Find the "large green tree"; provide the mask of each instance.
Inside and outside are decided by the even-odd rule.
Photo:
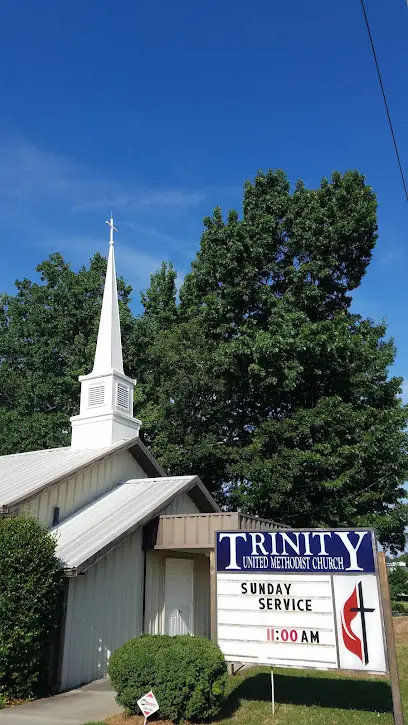
[[[360,284],[376,241],[376,198],[359,173],[335,174],[312,191],[299,182],[292,194],[284,173],[270,171],[245,185],[242,216],[232,210],[225,221],[219,208],[206,220],[200,249],[180,292],[181,304],[175,313],[164,277],[154,276],[145,303],[160,292],[172,311],[172,319],[150,336],[148,357],[138,360],[141,388],[149,390],[147,405],[140,412],[146,423],[146,437],[165,466],[173,472],[196,472],[225,505],[299,526],[375,525],[387,546],[403,548],[408,517],[403,484],[407,475],[407,409],[400,403],[401,380],[388,375],[396,353],[392,341],[385,339],[386,328],[349,311],[353,292]],[[146,323],[144,316],[136,325],[135,336]],[[155,312],[149,302],[150,330]]]
[[[142,297],[143,313],[134,320],[129,309],[130,287],[119,281],[126,372],[137,379],[135,413],[142,418],[144,439],[169,473],[197,473],[222,504],[298,526],[376,526],[384,545],[394,551],[404,547],[408,518],[403,485],[407,477],[407,408],[400,403],[401,380],[389,375],[396,351],[383,323],[377,324],[351,311],[352,292],[359,286],[370,261],[377,234],[375,195],[358,172],[336,173],[314,190],[299,182],[293,191],[282,171],[260,173],[244,187],[242,213],[232,210],[225,219],[219,207],[206,219],[200,247],[177,301],[176,274],[171,264],[163,264]],[[19,281],[16,296],[2,296],[0,308],[0,453],[65,444],[69,439],[69,415],[78,411],[79,388],[76,376],[91,369],[106,262],[97,255],[88,267],[75,274],[58,254],[39,266],[42,282]]]

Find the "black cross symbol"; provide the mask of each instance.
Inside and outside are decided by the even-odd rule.
[[[376,610],[373,608],[364,608],[362,584],[360,581],[358,584],[358,596],[360,607],[350,608],[350,612],[359,612],[361,616],[362,630],[363,641],[364,657],[364,664],[367,665],[369,660],[368,659],[368,651],[367,640],[366,625],[365,614],[374,612]]]

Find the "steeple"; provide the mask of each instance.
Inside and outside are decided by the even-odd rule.
[[[115,230],[112,217],[106,222],[110,228],[109,253],[93,370],[90,374],[78,377],[81,384],[80,414],[71,418],[72,431],[71,448],[78,450],[103,448],[116,442],[137,436],[140,428],[141,422],[133,417],[133,397],[135,381],[124,374],[114,251],[114,241],[113,234]]]
[[[113,232],[117,231],[113,225],[113,217],[105,223],[110,227],[110,234],[109,251],[103,298],[94,364],[93,373],[105,373],[109,371],[114,370],[123,374],[123,363],[120,324],[115,262],[114,253],[114,245]]]

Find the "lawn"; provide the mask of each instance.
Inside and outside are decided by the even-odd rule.
[[[284,670],[278,668],[275,672],[275,687],[276,709],[274,721],[275,725],[387,725],[393,725],[392,704],[390,687],[387,678],[359,677],[349,673],[335,674],[324,672]],[[229,682],[229,692],[222,715],[217,721],[217,725],[266,725],[272,722],[270,695],[270,670],[263,668],[254,668],[232,676]],[[408,725],[408,616],[394,619],[397,640],[401,686],[405,717]],[[144,719],[140,717],[127,718],[123,715],[109,718],[105,724],[97,723],[91,725],[143,725]],[[147,721],[153,725],[154,719]]]

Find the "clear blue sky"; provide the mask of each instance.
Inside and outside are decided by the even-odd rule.
[[[335,169],[359,168],[377,192],[379,201],[380,238],[371,268],[355,298],[355,309],[376,319],[386,318],[399,350],[395,371],[408,379],[407,290],[408,251],[407,238],[408,204],[404,199],[359,1],[187,0],[2,0],[0,7],[0,207],[2,234],[1,291],[12,291],[15,278],[32,277],[36,263],[58,249],[76,268],[98,250],[105,254],[108,240],[105,221],[112,206],[119,231],[117,242],[118,269],[135,288],[135,300],[162,259],[171,259],[183,275],[199,245],[202,217],[219,204],[226,208],[240,205],[242,183],[260,168],[283,167],[293,183],[300,177],[313,186]],[[408,11],[404,0],[366,0],[403,161],[408,174]]]

